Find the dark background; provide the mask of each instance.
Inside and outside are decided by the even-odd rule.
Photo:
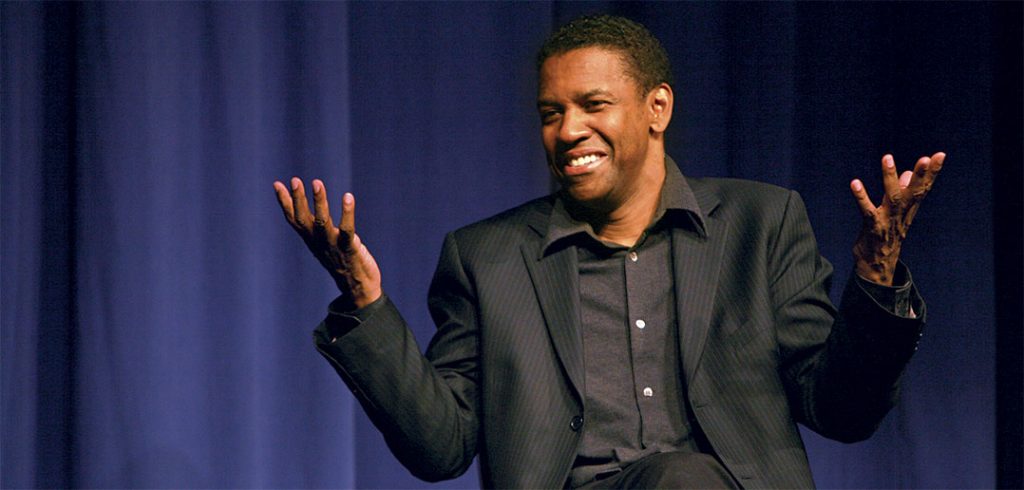
[[[927,333],[903,380],[903,400],[869,442],[846,446],[805,433],[815,478],[821,487],[1021,487],[1022,3],[213,3],[0,3],[2,152],[2,487],[428,487],[399,466],[328,364],[314,351],[310,335],[334,295],[333,284],[282,220],[270,183],[295,176],[324,179],[337,207],[342,190],[357,193],[359,231],[383,268],[385,289],[403,311],[423,345],[432,333],[424,298],[444,232],[550,191],[535,111],[534,51],[552,28],[584,12],[613,11],[643,22],[665,43],[675,67],[676,109],[667,145],[685,173],[757,179],[797,189],[806,201],[822,252],[836,264],[835,285],[843,284],[851,269],[850,247],[860,222],[847,182],[858,176],[879,196],[880,156],[891,151],[902,169],[940,149],[949,155],[940,179],[919,213],[903,255],[929,305]],[[439,488],[478,486],[474,471]]]

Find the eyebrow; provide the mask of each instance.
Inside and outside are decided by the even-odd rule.
[[[574,94],[572,98],[574,100],[585,100],[597,96],[611,96],[612,94],[608,90],[602,89],[594,89],[586,92]],[[557,106],[561,104],[549,99],[539,99],[537,103],[538,108],[544,107]]]
[[[591,98],[595,96],[610,96],[612,93],[604,89],[594,89],[589,91],[582,94],[579,94],[574,97],[577,99],[587,99]]]

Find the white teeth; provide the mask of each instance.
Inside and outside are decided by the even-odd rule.
[[[576,167],[592,163],[600,157],[594,154],[590,154],[574,159],[569,162],[569,166]]]

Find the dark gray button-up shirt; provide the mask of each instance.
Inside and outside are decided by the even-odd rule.
[[[671,228],[675,226],[696,226],[700,218],[695,202],[686,202],[683,177],[675,165],[667,165],[668,170],[662,194],[652,223],[633,247],[601,241],[590,225],[573,219],[560,199],[556,201],[545,245],[570,239],[577,252],[585,376],[585,419],[583,437],[571,477],[571,484],[576,487],[653,453],[676,450],[700,450],[691,430],[681,367],[676,317],[675,286],[672,275]]]

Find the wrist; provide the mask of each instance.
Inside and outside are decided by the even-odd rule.
[[[378,288],[373,291],[362,294],[352,294],[353,302],[354,306],[358,309],[361,309],[377,301],[382,295],[382,291]]]
[[[890,265],[885,263],[871,262],[860,260],[856,260],[856,265],[855,269],[857,274],[862,278],[873,283],[885,286],[892,286],[893,282],[893,277],[895,269],[895,264]]]
[[[363,308],[375,302],[383,295],[382,288],[378,286],[370,288],[365,288],[360,284],[350,284],[348,280],[344,278],[336,278],[335,282],[341,295],[337,300],[345,305],[348,310],[354,310]]]

